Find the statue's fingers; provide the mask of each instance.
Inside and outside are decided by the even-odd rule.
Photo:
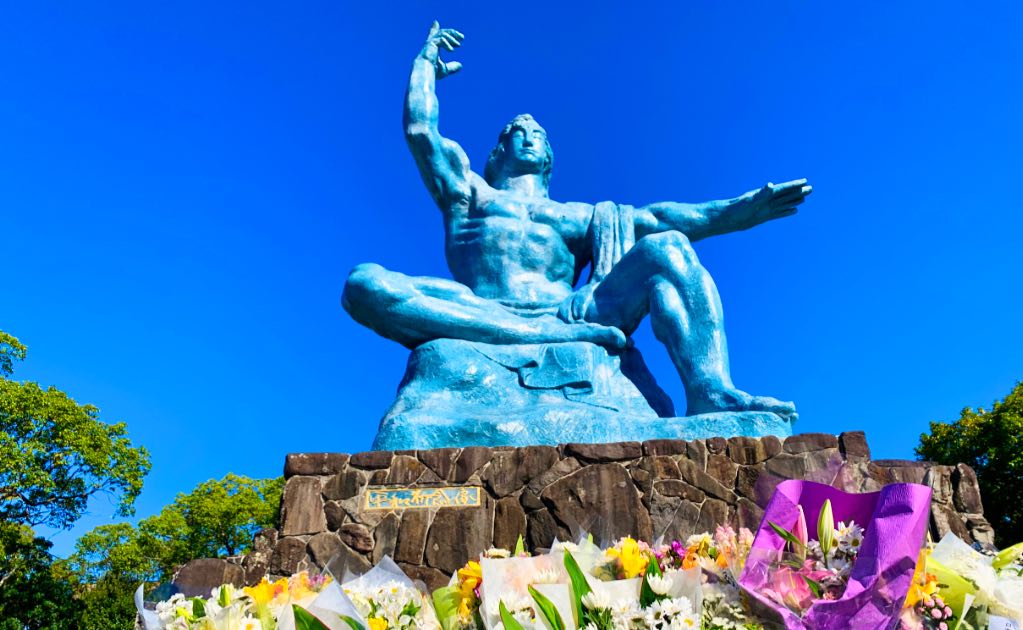
[[[450,62],[445,62],[445,71],[446,75],[450,75],[456,73],[462,69],[462,63],[455,61]]]
[[[812,187],[808,186],[802,186],[798,188],[791,188],[784,191],[778,192],[774,195],[774,200],[786,203],[790,201],[802,202],[809,193],[812,192]]]
[[[439,22],[435,20],[432,25],[429,32],[428,38],[432,38],[440,29]]]
[[[448,51],[454,51],[454,46],[449,40],[442,36],[438,36],[437,39],[438,44]]]
[[[460,32],[454,29],[448,28],[442,30],[444,34],[455,38],[456,40],[460,41],[464,39],[464,35]]]
[[[774,218],[782,218],[794,215],[799,211],[795,206],[787,206],[777,211],[773,214]]]
[[[444,40],[449,48],[449,50],[453,50],[461,45],[460,41],[452,35],[445,33],[442,36]]]

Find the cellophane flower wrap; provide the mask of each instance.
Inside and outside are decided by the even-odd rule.
[[[754,613],[783,625],[788,630],[840,630],[850,628],[890,628],[899,616],[913,577],[929,520],[931,492],[929,487],[916,484],[890,484],[874,493],[847,493],[827,485],[798,480],[790,480],[779,483],[767,507],[739,582]],[[771,526],[771,522],[787,527],[798,521],[800,506],[808,523],[816,523],[826,501],[830,501],[835,521],[853,521],[864,528],[862,545],[850,572],[844,592],[835,600],[816,599],[802,616],[764,594],[772,588],[772,579],[785,551],[786,541]]]

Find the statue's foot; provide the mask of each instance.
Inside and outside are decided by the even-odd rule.
[[[755,396],[734,388],[729,388],[709,394],[703,405],[690,405],[689,415],[705,413],[728,411],[756,411],[771,412],[786,420],[795,421],[798,417],[794,403],[782,401],[771,397],[761,396]]]

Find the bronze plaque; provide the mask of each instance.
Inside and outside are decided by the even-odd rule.
[[[370,487],[366,489],[363,507],[363,511],[422,509],[448,507],[480,507],[482,503],[482,489],[477,486],[459,487],[392,488],[380,487]]]

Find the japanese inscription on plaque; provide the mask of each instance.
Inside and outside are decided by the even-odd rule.
[[[478,507],[482,505],[481,487],[431,487],[427,488],[367,488],[363,507],[364,511],[387,510],[424,509],[446,507]]]

